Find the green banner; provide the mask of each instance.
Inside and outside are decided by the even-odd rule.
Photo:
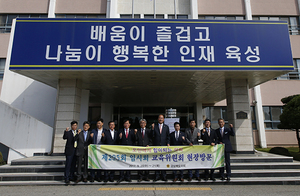
[[[205,145],[183,146],[156,146],[146,147],[130,146],[108,145],[89,145],[88,152],[88,168],[91,169],[118,170],[172,170],[195,169],[210,169],[224,167],[224,145],[219,144],[215,146]]]

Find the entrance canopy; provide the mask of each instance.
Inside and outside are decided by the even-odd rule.
[[[102,102],[112,102],[116,104],[148,104],[155,103],[172,105],[198,102],[207,103],[215,103],[226,98],[225,83],[226,79],[247,79],[250,88],[279,76],[294,69],[287,23],[279,21],[228,21],[184,20],[98,19],[16,19],[12,32],[13,40],[11,52],[10,70],[32,78],[54,87],[58,84],[59,79],[81,79],[82,87],[90,90],[91,100],[96,99]]]

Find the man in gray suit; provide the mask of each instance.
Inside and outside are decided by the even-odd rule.
[[[196,123],[195,119],[191,119],[189,122],[190,127],[185,130],[186,142],[191,146],[195,145],[199,145],[199,143],[198,141],[201,137],[201,133],[200,129],[196,128]],[[188,181],[191,181],[193,177],[193,175],[192,170],[188,170]],[[201,181],[199,173],[199,170],[195,170],[195,176],[196,180]]]

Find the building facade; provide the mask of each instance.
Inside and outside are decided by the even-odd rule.
[[[2,137],[0,142],[8,148],[9,160],[26,156],[31,156],[35,153],[63,153],[64,144],[62,137],[63,131],[72,120],[78,120],[80,124],[87,119],[95,125],[97,119],[103,117],[106,126],[108,121],[114,120],[119,128],[123,119],[128,118],[132,120],[132,126],[138,126],[139,118],[146,118],[149,126],[157,120],[157,116],[171,108],[176,109],[176,117],[180,119],[181,127],[187,127],[189,119],[195,118],[200,128],[205,117],[211,119],[213,128],[217,128],[217,119],[221,117],[225,119],[226,123],[233,123],[237,132],[237,137],[233,139],[234,148],[237,153],[252,153],[254,145],[264,147],[298,145],[294,131],[277,129],[282,108],[281,98],[300,93],[300,68],[299,0],[230,0],[226,1],[218,0],[88,0],[0,0],[0,87],[0,98],[6,108],[10,108],[12,114],[19,113],[16,118],[3,114],[9,126],[0,129],[1,133],[7,132],[7,128],[13,130],[13,137]],[[13,19],[18,17],[23,18],[129,18],[142,19],[241,20],[286,21],[289,25],[290,38],[295,70],[289,73],[259,71],[255,72],[207,72],[187,71],[167,72],[154,70],[145,72],[134,71],[114,72],[109,71],[89,73],[72,71],[31,73],[13,72],[9,70],[11,34]],[[247,120],[237,120],[234,113],[242,110],[248,114]],[[28,126],[24,124],[24,117],[37,121]],[[18,133],[24,128],[28,130],[23,134]],[[36,123],[42,124],[37,128]]]

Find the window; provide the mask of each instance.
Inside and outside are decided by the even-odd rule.
[[[280,120],[279,118],[282,113],[282,107],[274,106],[263,106],[264,120],[265,129],[277,129],[278,124],[280,124]]]
[[[219,127],[218,123],[218,119],[221,118],[223,118],[225,120],[225,124],[228,124],[227,111],[227,107],[224,107],[215,106],[211,107],[208,107],[204,108],[206,117],[207,118],[211,120],[211,124],[212,128],[216,128]]]
[[[43,14],[1,14],[0,17],[0,33],[10,33],[12,24],[12,20],[16,18],[47,18],[47,15]]]
[[[300,59],[295,59],[293,60],[294,68],[295,68],[293,72],[290,72],[286,74],[279,77],[275,78],[275,80],[299,80],[300,78]]]
[[[259,20],[272,21],[286,21],[288,23],[289,27],[289,31],[291,35],[299,35],[299,22],[298,17],[292,17],[284,16],[286,17],[272,16],[265,16],[263,17],[259,16],[255,16],[251,19],[255,20]]]
[[[255,107],[253,106],[250,107],[251,113],[252,127],[252,129],[256,130],[257,129],[256,120]]]
[[[203,16],[199,15],[198,18],[198,19],[213,20],[244,20],[244,16]]]
[[[97,14],[99,15],[95,14],[56,14],[56,18],[106,18],[106,15],[104,14]]]
[[[4,59],[0,58],[0,77],[1,81],[3,78],[5,66],[6,59]]]
[[[188,19],[188,15],[177,15],[176,16],[171,14],[169,16],[168,14],[168,19],[184,19]],[[177,16],[177,18],[175,17]]]

